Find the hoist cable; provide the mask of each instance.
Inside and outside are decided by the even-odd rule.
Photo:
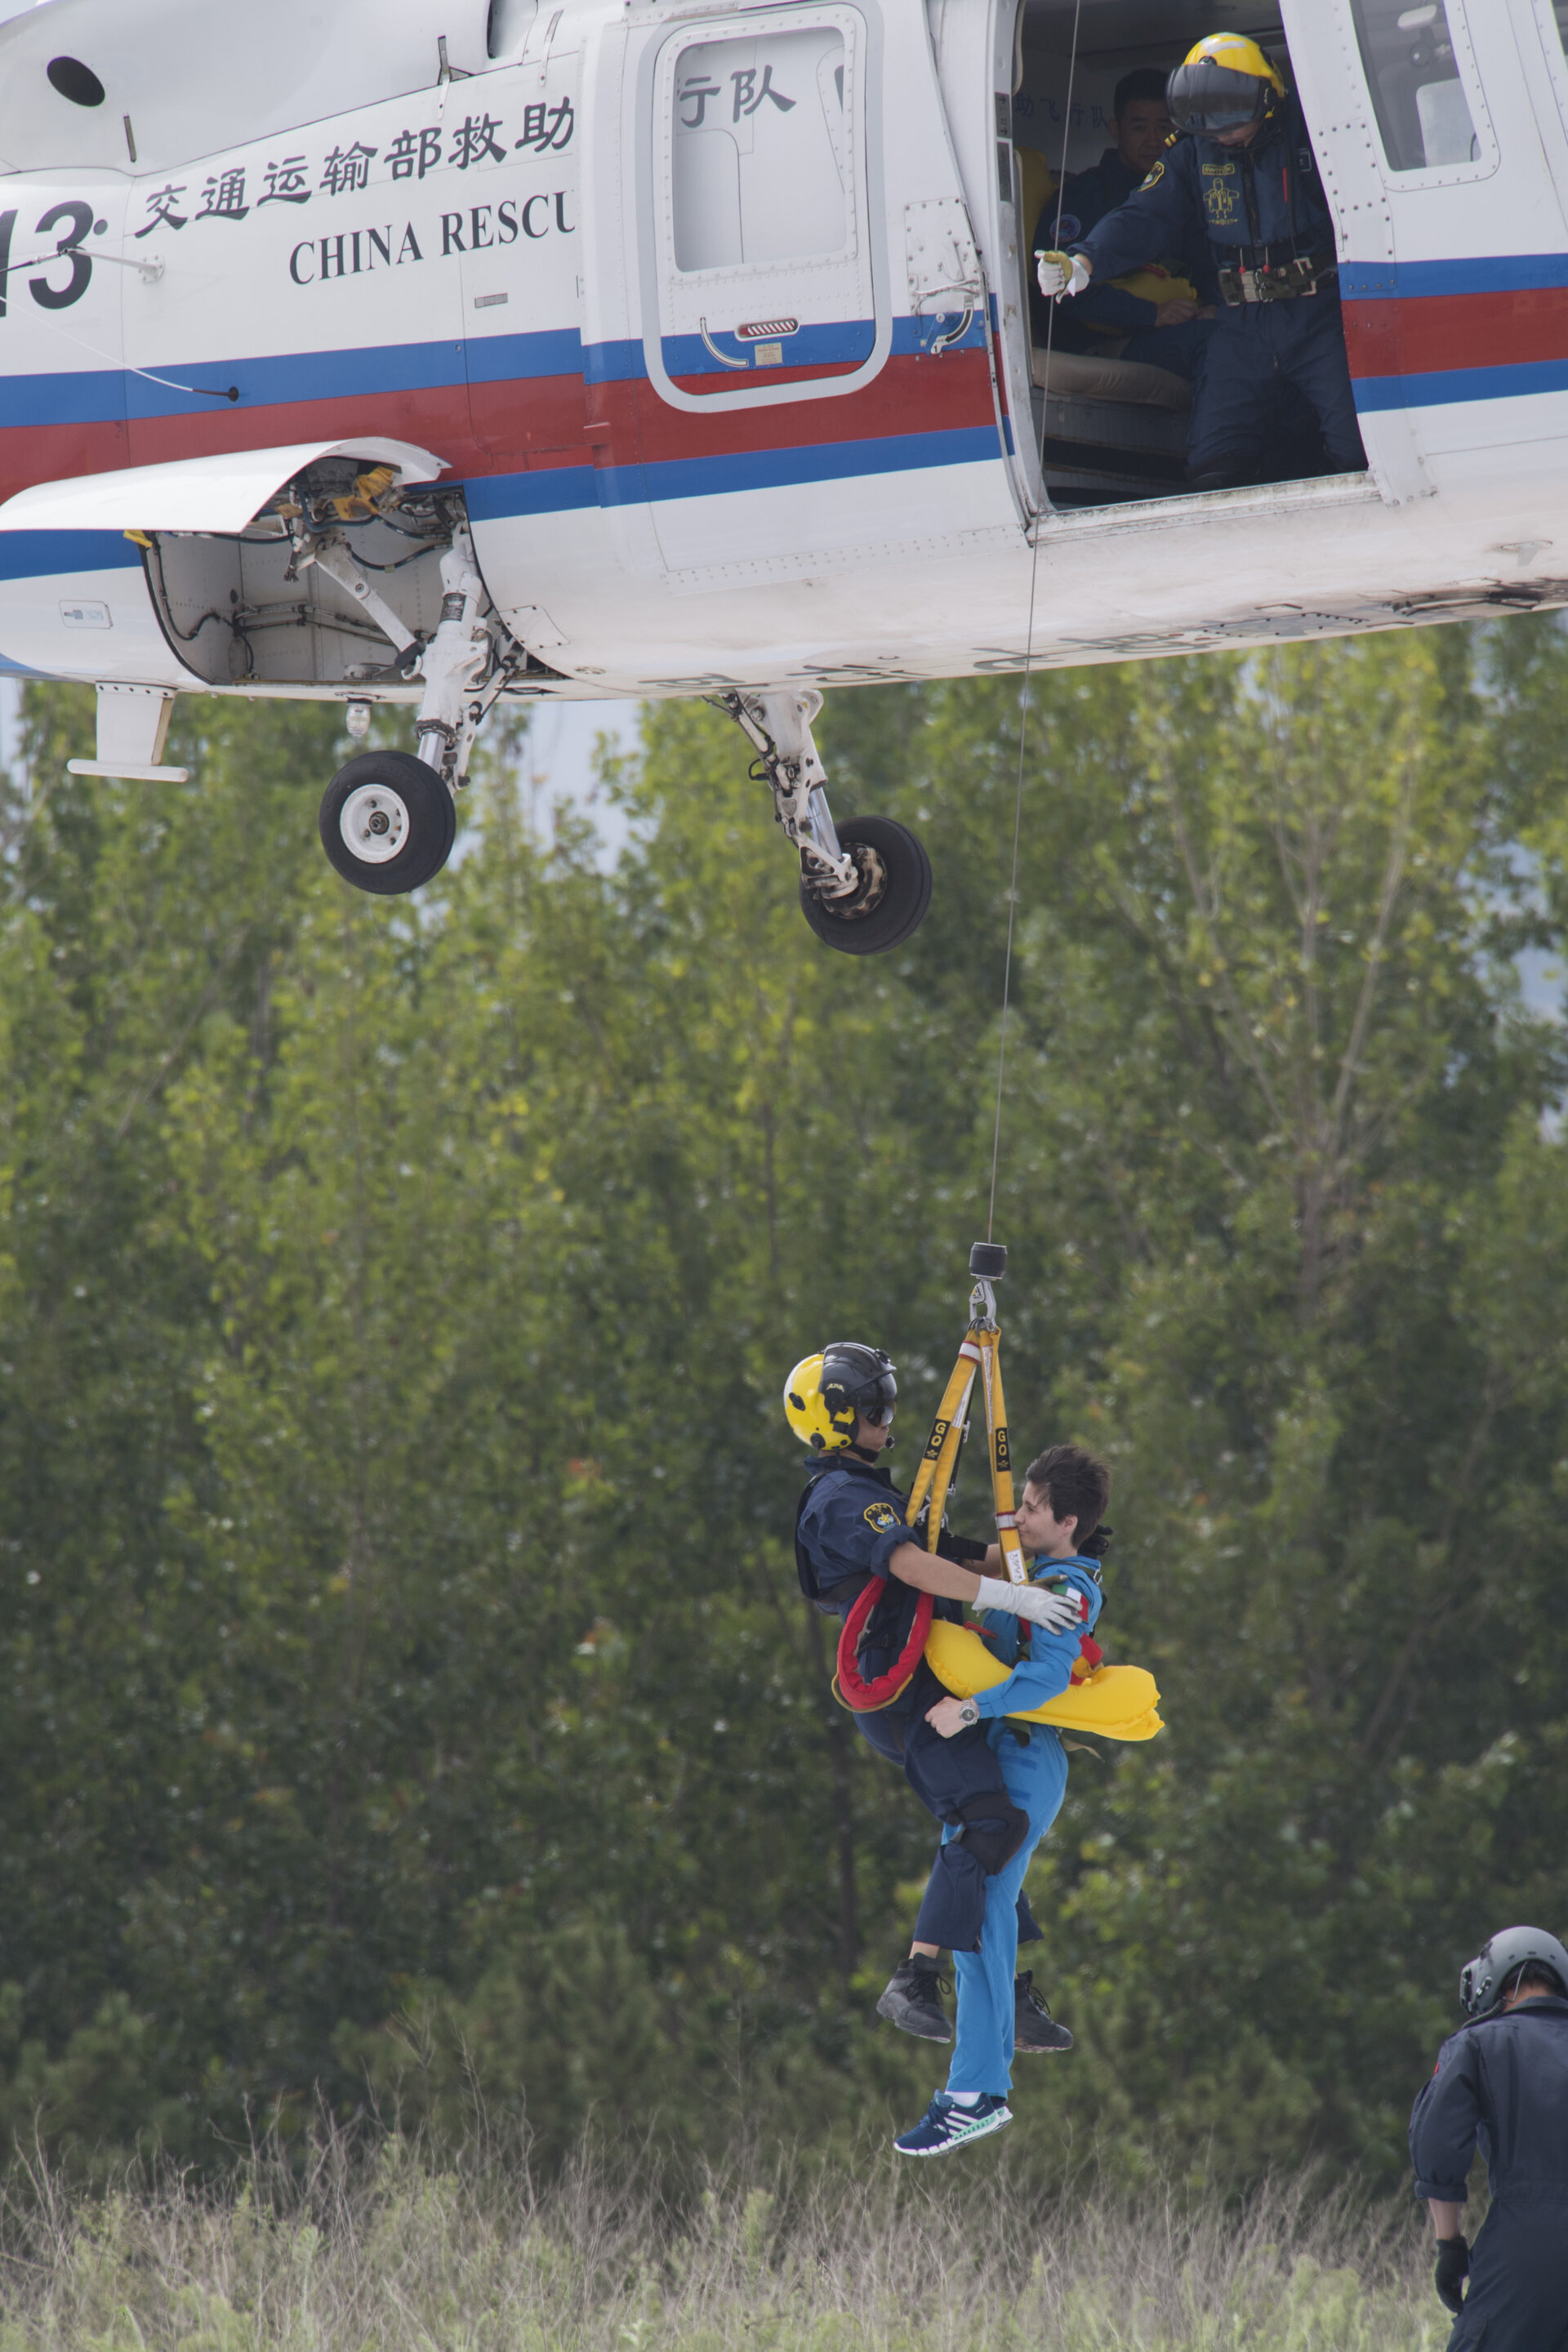
[[[1000,1142],[1015,924],[1032,665],[1041,514],[1037,520],[1032,536],[1028,617],[1020,701],[1018,760],[994,1116],[986,1237],[993,1237]],[[1055,227],[1058,246],[1064,202],[1082,0],[1075,0]],[[1038,459],[1043,486],[1049,394],[1050,362],[1056,305],[1054,299],[1047,310],[1045,374]],[[1028,268],[1033,271],[1032,224],[1025,242]]]

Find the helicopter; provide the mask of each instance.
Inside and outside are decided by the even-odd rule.
[[[1263,645],[1568,604],[1568,0],[279,0],[242,11],[205,0],[44,0],[0,26],[0,669],[97,687],[96,775],[186,780],[162,755],[181,691],[336,700],[361,744],[377,705],[407,710],[412,749],[360,749],[325,786],[319,829],[338,874],[379,896],[417,889],[446,863],[476,731],[500,699],[710,698],[741,727],[798,866],[802,909],[820,939],[862,955],[907,940],[929,903],[931,869],[916,835],[886,816],[834,819],[812,726],[827,687],[964,677]],[[1299,96],[1335,220],[1344,322],[1367,469],[1194,492],[1184,487],[1183,387],[1162,370],[1038,347],[1028,299],[1036,219],[1058,179],[1097,155],[1116,77],[1231,26],[1262,43]]]

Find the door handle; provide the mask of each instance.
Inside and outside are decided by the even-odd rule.
[[[747,358],[734,359],[722,352],[712,341],[708,330],[705,316],[700,320],[700,331],[702,341],[710,353],[724,366],[733,369],[748,369],[751,363]]]

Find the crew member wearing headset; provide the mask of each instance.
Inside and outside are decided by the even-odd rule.
[[[1075,297],[1092,282],[1116,278],[1205,232],[1217,270],[1221,304],[1194,404],[1187,458],[1188,481],[1194,490],[1228,488],[1268,478],[1270,419],[1281,386],[1294,386],[1315,416],[1329,471],[1360,471],[1365,465],[1345,351],[1332,224],[1301,109],[1257,41],[1237,34],[1216,34],[1201,40],[1169,78],[1166,99],[1175,130],[1171,146],[1137,190],[1079,241],[1037,255],[1037,282],[1047,298]]]
[[[905,1521],[905,1501],[881,1457],[890,1444],[897,1394],[896,1368],[887,1353],[861,1343],[837,1342],[795,1367],[784,1388],[784,1408],[791,1428],[816,1455],[796,1513],[795,1550],[801,1591],[810,1603],[842,1622],[873,1578],[888,1580],[859,1645],[861,1671],[870,1680],[890,1669],[908,1640],[918,1591],[934,1592],[936,1614],[962,1622],[964,1601],[1059,1633],[1080,1622],[1078,1598],[976,1573],[969,1562],[985,1562],[986,1544],[941,1533],[942,1553],[928,1552]],[[910,1952],[878,2000],[879,2014],[919,2038],[947,2043],[952,2032],[941,2002],[940,1954],[979,1952],[989,1885],[1009,1864],[1029,1832],[1026,1811],[1014,1804],[983,1720],[944,1738],[927,1720],[948,1694],[923,1661],[889,1706],[854,1716],[860,1733],[879,1755],[902,1768],[916,1796],[952,1833],[940,1849],[917,1919]],[[1065,2052],[1073,2041],[1034,1990],[1031,1970],[1014,1979],[1014,2042],[1019,2053]],[[1019,1876],[1016,1898],[1018,1941],[1040,1940]]]
[[[1408,2134],[1417,2196],[1429,2204],[1437,2240],[1436,2292],[1457,2318],[1447,2352],[1568,2352],[1568,1951],[1555,1937],[1521,1926],[1498,1932],[1461,1973],[1460,1994],[1468,2022],[1443,2044],[1433,2075],[1415,2099]],[[1478,2146],[1487,2164],[1491,2203],[1472,2251],[1459,2227],[1471,2163]]]

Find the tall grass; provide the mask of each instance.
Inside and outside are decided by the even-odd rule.
[[[0,2214],[0,2352],[1438,2352],[1448,2325],[1430,2289],[1426,2252],[1407,2216],[1276,2185],[1239,2207],[1152,2192],[1131,2201],[1089,2190],[1047,2202],[1011,2181],[1005,2154],[981,2150],[897,2173],[883,2151],[855,2174],[735,2171],[675,2199],[630,2158],[619,2176],[602,2159],[583,2161],[546,2189],[534,2185],[524,2160],[494,2155],[443,2170],[395,2137],[363,2161],[339,2135],[326,2134],[302,2174],[258,2154],[222,2188],[175,2174],[126,2179],[100,2194],[74,2192],[37,2164],[15,2175]]]

